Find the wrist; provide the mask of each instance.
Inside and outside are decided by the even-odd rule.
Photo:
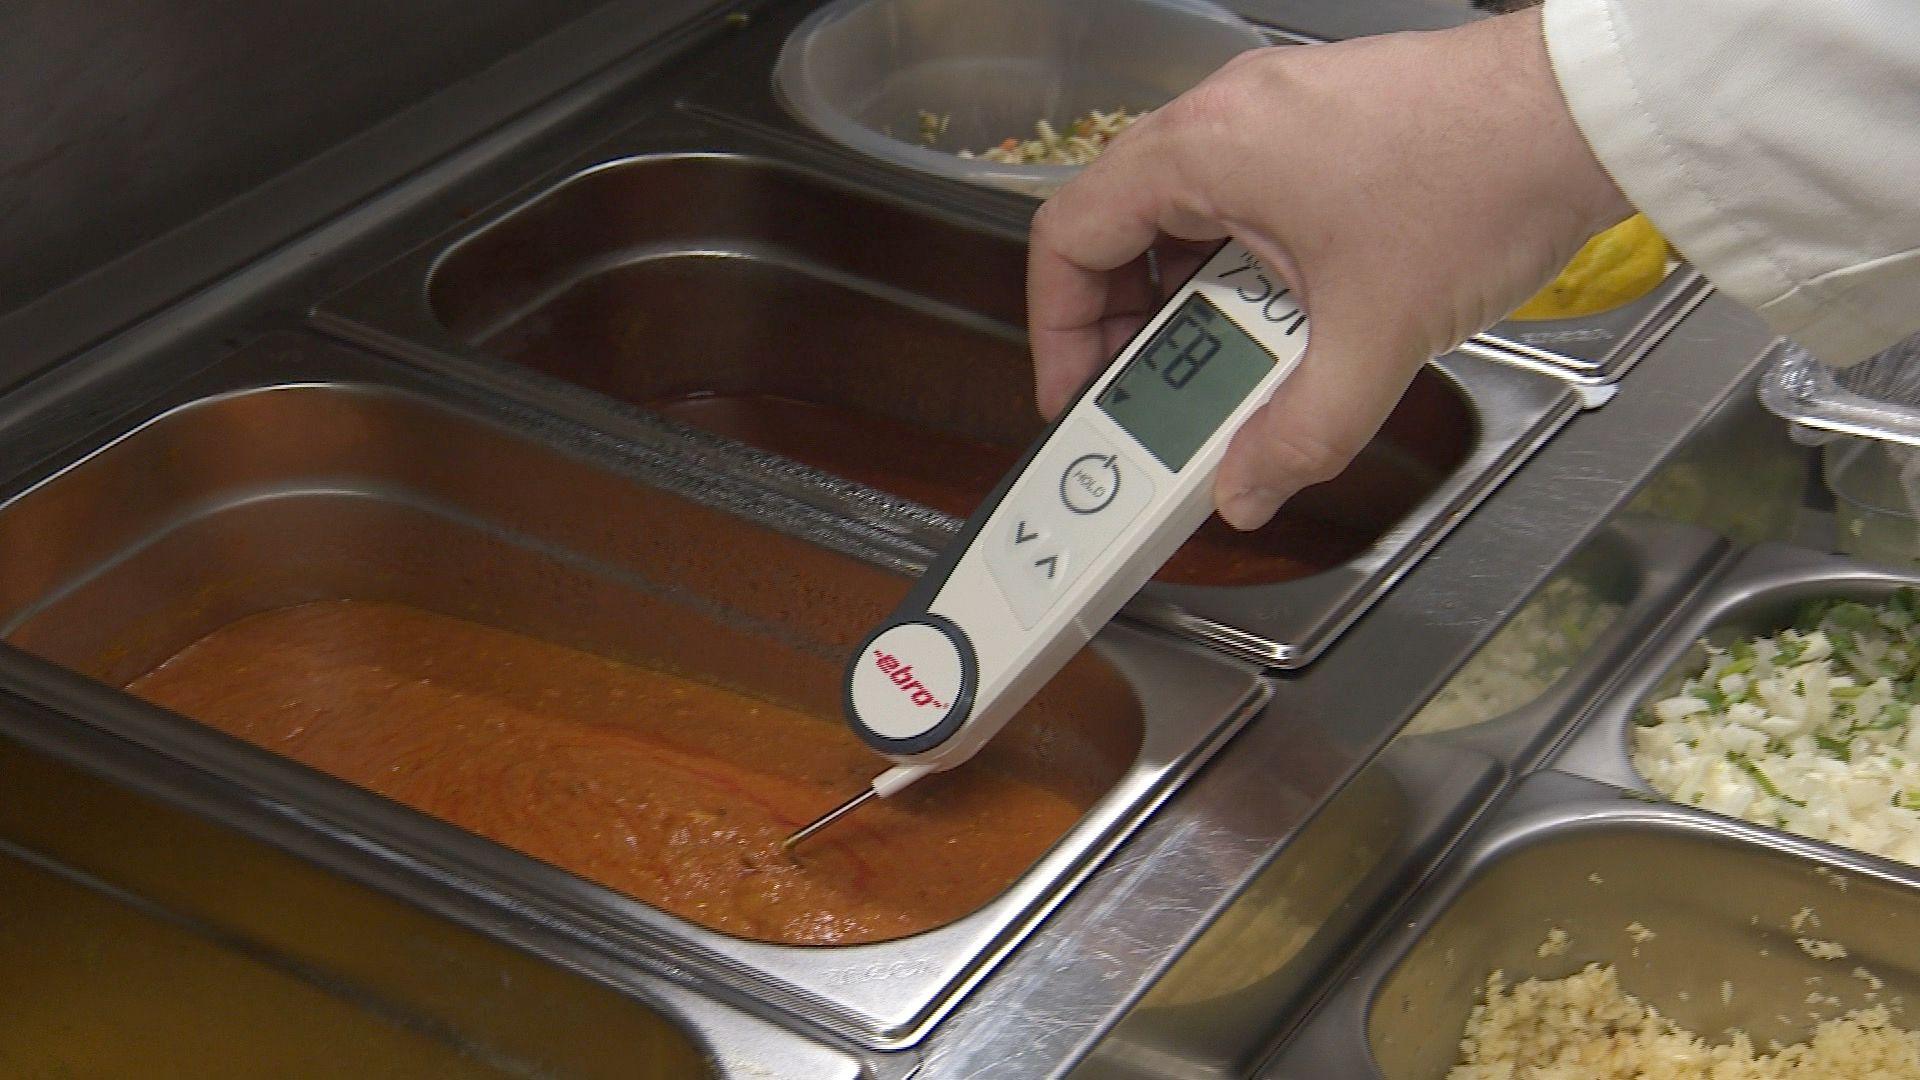
[[[1548,7],[1545,3],[1501,18],[1515,22],[1512,30],[1519,39],[1516,45],[1540,100],[1552,106],[1544,109],[1543,123],[1561,161],[1557,171],[1565,186],[1565,196],[1578,211],[1589,234],[1598,232],[1631,216],[1636,210],[1595,150],[1595,144],[1571,107],[1557,52],[1549,40]]]

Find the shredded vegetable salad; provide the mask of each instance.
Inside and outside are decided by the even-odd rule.
[[[1904,587],[1880,605],[1830,599],[1807,606],[1792,627],[1771,636],[1737,641],[1725,650],[1709,646],[1707,667],[1673,694],[1641,710],[1632,736],[1633,764],[1657,790],[1676,801],[1909,863],[1920,864],[1920,729],[1914,709],[1920,700],[1920,593]]]
[[[1047,120],[1041,119],[1035,125],[1036,137],[1024,140],[1010,136],[994,147],[981,151],[960,150],[959,157],[990,160],[1006,164],[1084,165],[1097,157],[1115,137],[1146,114],[1117,109],[1111,112],[1092,110],[1085,116],[1073,121],[1064,133],[1059,131]],[[935,117],[931,122],[923,113],[922,124],[923,141],[931,129],[936,135],[945,130],[945,121]]]

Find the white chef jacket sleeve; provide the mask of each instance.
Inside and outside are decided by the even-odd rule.
[[[1913,0],[1545,0],[1543,18],[1549,56],[1572,115],[1597,156],[1623,192],[1715,286],[1758,312],[1772,328],[1836,365],[1861,359],[1920,329],[1920,5]]]

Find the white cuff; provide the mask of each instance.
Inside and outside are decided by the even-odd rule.
[[[1546,0],[1542,17],[1548,53],[1570,112],[1598,159],[1623,192],[1715,286],[1760,313],[1769,325],[1831,362],[1846,363],[1877,351],[1920,326],[1920,215],[1906,196],[1920,153],[1912,121],[1920,32],[1906,0],[1860,0],[1844,5],[1805,5],[1802,0]]]

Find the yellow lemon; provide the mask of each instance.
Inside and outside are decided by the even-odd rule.
[[[1589,239],[1556,278],[1509,316],[1515,320],[1554,320],[1589,315],[1610,309],[1642,296],[1659,283],[1667,272],[1668,244],[1644,215],[1637,214]]]

